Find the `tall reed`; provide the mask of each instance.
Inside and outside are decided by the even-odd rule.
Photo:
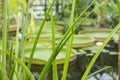
[[[5,51],[7,51],[7,34],[8,30],[7,27],[8,29],[7,20],[7,1],[9,0],[4,0],[3,3],[3,13],[4,19],[3,24],[3,28],[2,33],[3,31],[2,38],[2,49]],[[6,80],[7,75],[6,68],[6,53],[2,52],[2,80]]]
[[[120,27],[120,23],[118,23],[115,27],[110,34],[105,40],[102,45],[98,50],[92,59],[87,68],[82,78],[80,79],[82,80],[86,80],[88,74],[92,68],[95,63],[95,62],[98,58],[103,49],[108,42],[112,37],[118,30]]]
[[[76,27],[77,24],[81,25],[87,17],[95,11],[95,9],[99,7],[104,4],[104,2],[100,4],[96,7],[89,13],[87,14],[85,18],[81,21],[80,20],[80,19],[90,7],[95,1],[96,0],[94,0],[91,2],[92,3],[87,6],[87,7],[81,14],[78,18],[73,24],[67,31],[64,36],[55,49],[49,59],[42,71],[39,77],[39,80],[43,80],[46,73],[51,65],[51,64],[55,58],[58,54],[60,50],[61,50],[64,45],[68,40],[72,34],[72,32],[71,32],[73,29],[73,32],[77,30],[78,27]],[[78,24],[78,22],[79,22],[79,23]]]
[[[46,20],[48,16],[50,11],[51,11],[52,7],[54,4],[55,0],[53,0],[50,6],[50,8],[49,8],[47,13],[46,14],[44,19],[43,20],[38,32],[33,46],[30,57],[29,61],[27,67],[28,65],[29,70],[31,68],[31,64],[34,53],[34,52],[36,48],[37,43],[42,30],[44,26]]]
[[[72,47],[73,40],[74,36],[74,32],[72,31],[71,30],[72,34],[72,35],[69,40],[68,43],[66,54],[66,56],[64,66],[62,78],[61,80],[66,80],[67,73],[69,64],[70,56],[71,51]],[[71,27],[73,23],[74,19],[74,15],[75,3],[76,0],[72,0],[74,1],[71,3],[73,3],[72,6],[71,14],[69,22],[69,27]]]
[[[28,27],[29,21],[28,16],[29,18],[29,13],[31,0],[28,0],[27,4],[24,0],[22,0],[21,6],[22,10],[21,9],[22,17],[22,38],[20,42],[19,53],[19,57],[22,57],[21,61],[22,60],[25,64],[25,57],[24,54],[25,56],[25,51],[26,37],[26,32]],[[23,74],[20,73],[24,70],[20,67],[22,66],[20,66],[19,71],[19,75],[22,75],[24,77],[23,80],[27,79],[27,75]],[[25,7],[25,5],[26,5],[26,6]],[[23,71],[23,73],[24,73],[24,72]]]
[[[119,80],[120,80],[120,28],[119,30],[119,34],[118,47],[118,70]],[[118,18],[120,24],[120,0],[117,0],[118,13]]]
[[[52,52],[55,48],[55,32],[54,27],[55,29],[54,21],[52,8],[50,12],[51,25],[52,29],[51,27],[52,33]],[[53,62],[53,68],[52,66],[53,70],[53,80],[58,80],[57,65],[57,63],[56,58]],[[50,2],[49,0],[49,4],[52,4]]]
[[[114,80],[113,77],[113,68],[111,66],[107,66],[103,68],[94,72],[87,76],[87,80],[88,79],[93,76],[103,71],[110,70],[111,70],[112,74],[112,80]]]
[[[59,53],[60,51],[63,47],[66,42],[69,41],[70,44],[69,45],[66,57],[66,62],[64,66],[64,68],[63,75],[62,80],[66,80],[66,78],[68,66],[70,55],[71,47],[73,39],[74,33],[79,27],[77,26],[76,28],[76,25],[80,25],[85,21],[87,17],[93,13],[96,9],[97,8],[104,4],[105,2],[102,3],[98,5],[83,18],[83,20],[81,20],[81,18],[94,3],[97,0],[93,0],[85,9],[75,21],[73,20],[74,18],[74,12],[75,0],[73,0],[72,9],[69,24],[69,28],[65,34],[63,38],[62,38],[57,46],[55,46],[55,39],[54,26],[54,22],[52,12],[52,8],[55,2],[55,0],[53,0],[51,4],[50,3],[50,7],[47,12],[44,19],[41,24],[36,38],[31,53],[29,61],[27,66],[25,65],[24,60],[25,56],[24,58],[25,46],[26,38],[25,34],[28,22],[27,23],[28,15],[28,11],[30,4],[30,0],[28,0],[28,5],[26,14],[27,14],[26,18],[24,15],[24,11],[22,11],[23,20],[21,21],[23,22],[22,27],[22,38],[21,43],[19,48],[19,46],[14,49],[17,49],[17,51],[20,47],[20,53],[22,53],[22,62],[19,56],[10,55],[7,51],[7,0],[4,0],[4,22],[3,33],[3,37],[2,42],[3,40],[2,47],[2,69],[3,67],[2,74],[2,80],[6,80],[7,75],[6,70],[6,53],[9,56],[19,64],[25,72],[26,76],[27,77],[22,80],[27,80],[29,76],[30,78],[28,79],[35,80],[31,72],[30,71],[31,66],[32,62],[32,61],[36,47],[38,40],[43,28],[47,18],[50,12],[51,23],[52,25],[52,35],[53,43],[52,41],[53,50],[52,54],[49,59],[42,71],[40,75],[38,80],[44,80],[45,75],[52,64],[56,57]],[[82,80],[86,80],[87,78],[87,76],[90,71],[96,60],[100,54],[104,47],[113,35],[119,29],[120,25],[120,22],[113,30],[109,36],[104,42],[104,43],[97,52],[93,59],[89,65],[85,73],[82,78]],[[17,78],[15,79],[20,79],[21,73],[22,70],[21,69],[18,75],[16,70],[14,72]],[[55,72],[53,73],[57,75],[53,76],[55,80],[57,80],[58,79],[57,74],[57,72]],[[57,69],[56,66],[57,65],[55,61],[54,63],[54,67],[55,69],[54,71]],[[16,43],[18,43],[18,38],[16,38]],[[24,22],[25,20],[25,24]],[[23,8],[23,5],[22,6]],[[18,35],[18,32],[17,33]]]

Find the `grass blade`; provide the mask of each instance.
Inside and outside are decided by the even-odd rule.
[[[120,19],[120,0],[115,0],[117,1],[118,12],[118,16]]]
[[[72,31],[73,34],[72,35],[68,43],[67,50],[67,54],[66,55],[64,67],[63,71],[62,80],[66,80],[67,72],[69,63],[71,50],[72,48],[72,44],[74,36],[74,32]],[[73,2],[72,7],[71,14],[69,23],[69,27],[71,27],[73,23],[74,15],[75,1],[77,0],[73,0],[72,4]]]
[[[113,77],[113,67],[109,66],[105,67],[101,69],[94,72],[87,76],[87,79],[103,71],[110,69],[112,72],[112,80],[114,80]]]
[[[24,8],[24,3],[22,1],[21,5],[22,11],[21,9],[22,17],[22,38],[20,42],[19,53],[19,57],[21,57],[23,58],[21,59],[24,63],[25,61],[24,62],[25,55],[24,57],[25,49],[26,37],[26,33],[28,26],[28,17],[29,13],[30,5],[31,0],[28,0],[27,9],[28,10],[24,9],[25,7]],[[21,75],[21,73],[22,69],[20,65],[19,70],[19,75]],[[24,14],[25,11],[23,10],[26,10],[26,17]],[[25,75],[26,74],[22,74],[24,77]],[[25,77],[24,79],[26,79]],[[22,55],[23,56],[21,56],[21,55]],[[23,71],[23,73],[24,73],[24,72]]]
[[[16,32],[16,36],[15,40],[16,38],[15,44],[15,48],[16,46],[15,51],[15,56],[18,57],[19,49],[19,38],[18,40],[19,36],[18,38],[19,32],[19,26],[20,28],[19,24],[20,25],[19,21],[20,23],[19,19],[20,21],[20,16],[16,16],[17,28]],[[18,72],[18,64],[19,63],[15,62],[15,71]],[[12,79],[16,80],[17,78],[14,72],[14,78]]]
[[[54,60],[58,53],[59,53],[59,51],[62,49],[63,46],[67,41],[70,37],[73,34],[71,32],[72,29],[74,29],[73,32],[79,27],[75,28],[75,26],[78,22],[81,23],[84,21],[82,20],[82,22],[79,22],[80,21],[80,19],[95,1],[95,0],[93,0],[93,2],[87,6],[87,8],[82,12],[81,15],[78,17],[78,19],[73,23],[72,27],[70,27],[70,29],[69,28],[63,37],[62,40],[59,43],[53,52],[52,55],[50,57],[44,68],[43,69],[39,77],[39,80],[42,80],[50,67],[54,59]],[[98,7],[102,6],[100,5],[96,7],[97,9]],[[93,9],[91,13],[94,12],[95,9],[94,10]],[[86,17],[88,17],[90,14],[89,14]],[[84,20],[86,20],[84,19]],[[74,28],[75,28],[75,29]]]
[[[55,34],[54,25],[54,21],[53,17],[52,10],[50,12],[50,16],[52,29],[52,50],[56,49],[55,48]],[[57,67],[57,65],[56,58],[53,62],[53,80],[58,80]],[[49,3],[51,4],[50,1]]]
[[[17,74],[15,73],[16,71],[15,71],[15,64],[13,65],[13,68],[12,65],[10,67],[12,67],[10,71],[10,74],[9,75],[11,75],[9,76],[9,80],[13,80],[13,73]],[[18,77],[17,77],[17,80],[19,80]],[[11,54],[10,54],[11,57]],[[17,75],[16,75],[17,76]]]
[[[26,65],[17,57],[13,55],[11,56],[12,58],[13,59],[22,66],[22,67],[25,71],[28,76],[29,76],[31,80],[35,80],[32,74]],[[9,57],[11,55],[5,51],[1,50],[6,54],[6,52]]]
[[[95,55],[92,59],[85,72],[81,79],[82,80],[86,80],[88,74],[92,68],[95,62],[103,49],[108,42],[116,32],[120,27],[120,23],[118,24],[117,24],[110,34],[105,40],[103,44],[98,50]]]
[[[2,49],[5,51],[7,51],[7,30],[8,32],[7,25],[7,4],[8,0],[4,0],[3,3],[3,12],[4,20],[3,25],[3,29],[2,42]],[[7,75],[6,70],[6,55],[3,51],[2,54],[2,80],[6,80]]]
[[[49,14],[49,12],[50,12],[55,1],[56,0],[53,0],[51,4],[49,9],[48,10],[48,11],[45,16],[44,20],[43,20],[39,30],[36,38],[32,49],[30,57],[28,63],[28,65],[27,65],[29,69],[31,68],[31,64],[34,53],[34,52],[36,48],[37,43],[42,30],[46,20]]]
[[[13,47],[13,43],[11,43],[10,51],[9,62],[9,63],[8,76],[10,79],[11,80],[13,79],[13,75],[15,67],[15,65],[12,65],[12,59],[13,51],[12,53]]]

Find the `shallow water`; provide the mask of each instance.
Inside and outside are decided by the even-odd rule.
[[[106,73],[102,74],[104,75],[97,74],[97,75],[92,77],[86,80],[112,80],[111,72],[110,74]],[[118,75],[119,74],[115,73],[113,74],[114,78],[113,80],[118,80]],[[38,79],[39,75],[39,73],[35,72],[33,74],[36,79]],[[78,78],[74,78],[76,79],[73,78],[72,79],[68,79],[70,80],[74,79],[74,80],[81,80]],[[48,78],[44,79],[47,80],[47,79]]]
[[[95,77],[92,77],[86,80],[112,80],[112,76],[106,73],[104,73],[101,77],[100,74],[96,75],[96,79]],[[114,80],[118,80],[118,76],[115,72],[113,75],[114,76]]]

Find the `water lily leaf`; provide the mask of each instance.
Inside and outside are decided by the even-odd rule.
[[[73,40],[73,44],[72,47],[76,48],[80,47],[84,47],[93,45],[95,40],[94,38],[89,36],[83,35],[75,35]],[[56,43],[58,43],[62,37],[57,37],[56,39]]]
[[[104,41],[109,35],[112,30],[108,29],[100,29],[98,30],[91,30],[81,31],[80,34],[87,35],[95,38],[96,41]],[[117,32],[113,37],[113,39],[117,41],[119,37],[119,34]]]
[[[47,48],[51,46],[51,43],[49,41],[43,40],[39,40],[37,44],[37,48]],[[27,40],[26,47],[27,48],[32,48],[34,44],[35,40],[36,39],[32,39],[28,41]]]
[[[50,48],[45,49],[47,48],[37,48],[33,57],[32,63],[35,64],[41,64],[39,65],[44,64],[49,60],[47,59],[49,59],[52,52],[52,49]],[[56,58],[57,62],[57,64],[61,64],[64,63],[64,60],[66,56],[66,50],[64,47],[57,56]],[[30,54],[31,49],[29,48],[30,49],[26,49],[25,55],[26,59],[26,61],[28,61]],[[77,59],[76,58],[76,51],[74,50],[72,50],[71,55],[71,60],[70,61]]]

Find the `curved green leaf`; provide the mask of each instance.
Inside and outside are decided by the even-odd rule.
[[[120,23],[118,23],[115,28],[114,28],[110,34],[105,40],[103,44],[96,53],[94,57],[92,59],[85,72],[81,79],[82,80],[86,80],[88,74],[92,68],[95,62],[99,56],[101,52],[105,46],[112,37],[117,31],[120,27]]]

